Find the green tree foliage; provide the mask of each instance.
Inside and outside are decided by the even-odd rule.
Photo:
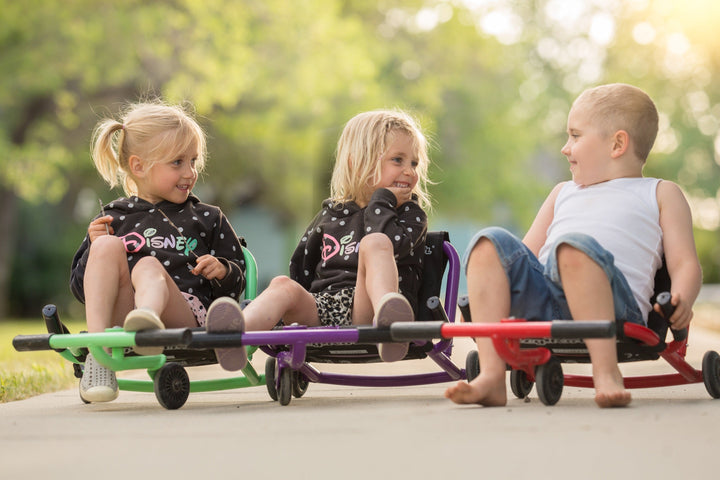
[[[35,309],[50,296],[65,296],[69,259],[95,210],[98,195],[107,200],[121,192],[107,192],[92,167],[88,151],[91,130],[100,117],[116,114],[127,102],[158,95],[171,102],[189,101],[209,134],[210,164],[199,190],[202,198],[229,209],[244,202],[263,203],[288,222],[306,223],[326,194],[335,145],[343,124],[358,111],[399,106],[417,115],[432,138],[434,216],[476,224],[493,222],[524,232],[553,183],[570,178],[561,149],[567,113],[574,97],[589,85],[618,81],[638,84],[656,99],[662,115],[661,133],[645,173],[678,181],[690,196],[702,240],[698,242],[708,272],[717,272],[720,261],[717,238],[718,226],[720,87],[712,80],[720,68],[715,30],[720,10],[711,0],[643,0],[599,2],[568,0],[301,0],[160,0],[156,1],[40,0],[30,3],[0,0],[0,211],[5,238],[0,247],[0,293],[10,288],[2,279],[13,278],[14,310]]]

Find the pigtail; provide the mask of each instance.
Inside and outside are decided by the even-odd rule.
[[[93,161],[98,172],[112,189],[121,183],[125,189],[126,174],[121,167],[120,155],[125,133],[123,124],[113,119],[107,119],[100,122],[94,130],[91,145],[91,152]]]

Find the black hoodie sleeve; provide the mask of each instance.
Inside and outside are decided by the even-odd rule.
[[[427,232],[427,215],[419,206],[414,199],[405,203],[398,208],[396,196],[388,189],[380,188],[374,192],[364,213],[364,220],[366,229],[365,234],[376,232],[385,233],[392,241],[396,258],[397,265],[408,264],[418,264],[422,262],[422,256],[424,252],[425,237]]]
[[[305,230],[296,248],[291,257],[289,268],[289,274],[290,278],[298,282],[308,291],[315,277],[315,272],[317,265],[321,260],[322,240],[322,234],[318,230],[318,224],[320,220],[322,212],[321,210],[316,216],[310,224]]]
[[[210,253],[226,266],[228,271],[225,277],[218,282],[211,282],[214,298],[225,296],[235,293],[234,298],[239,298],[245,287],[245,262],[241,244],[239,239],[233,228],[223,213],[219,211],[219,226],[216,234],[213,238],[210,245]]]
[[[71,267],[70,288],[73,294],[81,303],[85,303],[84,284],[84,275],[88,259],[90,242],[89,236],[86,236],[73,258]]]

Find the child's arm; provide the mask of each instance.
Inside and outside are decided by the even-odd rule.
[[[547,238],[547,231],[553,220],[554,216],[554,212],[555,202],[558,195],[565,182],[563,182],[555,186],[542,205],[537,214],[530,228],[523,239],[523,242],[537,257]]]
[[[659,221],[663,234],[663,242],[665,258],[671,281],[671,304],[677,308],[669,320],[673,329],[679,330],[688,326],[693,316],[692,307],[698,295],[702,282],[702,273],[696,251],[693,234],[691,212],[688,204],[680,188],[672,182],[662,180],[657,187],[657,197],[660,214]],[[659,311],[659,306],[654,307]]]

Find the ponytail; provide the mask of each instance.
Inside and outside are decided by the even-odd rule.
[[[128,165],[127,159],[123,154],[123,146],[125,134],[125,129],[123,124],[113,119],[105,119],[98,124],[93,133],[91,148],[92,157],[96,168],[104,180],[108,183],[111,188],[122,185],[124,190],[128,193],[135,193],[135,188],[134,183],[129,178],[127,172]]]

